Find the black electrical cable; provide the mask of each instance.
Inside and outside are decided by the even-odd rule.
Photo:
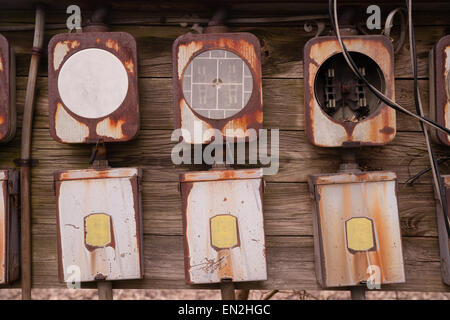
[[[422,170],[406,181],[405,180],[405,184],[409,185],[413,185],[416,180],[417,180],[422,176],[432,170],[434,169],[431,166],[427,168]],[[441,164],[449,160],[450,160],[450,158],[443,158],[438,160],[437,159],[437,164]]]
[[[444,220],[447,232],[450,238],[450,226],[448,216],[448,211],[446,205],[446,198],[445,191],[442,180],[439,170],[438,166],[439,164],[436,158],[429,136],[426,131],[426,129],[421,122],[421,128],[426,140],[428,146],[431,164],[432,169],[434,174],[433,177],[435,180],[435,192],[439,192],[439,201],[443,212]],[[408,19],[410,38],[411,54],[411,58],[413,66],[414,92],[414,98],[416,110],[418,114],[423,115],[423,111],[421,105],[418,83],[418,72],[417,61],[416,42],[414,29],[414,25],[412,19],[412,0],[406,0],[406,5],[408,13]]]
[[[404,113],[417,119],[449,135],[450,135],[450,129],[447,128],[429,119],[411,112],[405,108],[394,102],[380,92],[364,77],[358,69],[356,64],[350,55],[346,47],[340,37],[340,34],[337,29],[334,17],[334,9],[333,0],[329,0],[329,12],[331,24],[340,44],[341,45],[344,57],[352,70],[356,74],[360,80],[362,80],[373,94],[387,105],[392,108],[400,112]]]

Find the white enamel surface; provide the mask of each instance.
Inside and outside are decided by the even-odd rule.
[[[222,119],[230,117],[236,114],[246,106],[251,96],[253,89],[253,77],[247,64],[241,57],[227,50],[208,50],[195,57],[189,64],[183,74],[183,79],[182,84],[184,97],[187,102],[195,111],[201,115],[211,119]]]
[[[115,55],[105,50],[92,48],[79,51],[70,57],[63,65],[59,74],[58,81],[58,89],[62,100],[66,107],[76,114],[86,118],[99,118],[107,115],[113,112],[121,105],[125,98],[128,90],[128,78],[126,70],[121,61]]]
[[[218,262],[218,252],[211,247],[210,234],[210,218],[219,214],[230,214],[237,217],[240,242],[240,246],[230,249],[231,257],[233,281],[255,281],[267,279],[262,205],[260,193],[261,179],[250,179],[246,180],[235,180],[200,182],[193,183],[186,210],[187,220],[186,235],[188,240],[189,260],[189,271],[191,283],[209,283],[220,282],[220,268],[208,268],[207,260]]]
[[[140,265],[137,233],[134,207],[139,205],[134,202],[131,182],[129,178],[108,178],[106,179],[74,180],[61,182],[59,198],[58,200],[64,281],[67,281],[68,271],[71,265],[79,266],[81,273],[81,281],[94,281],[97,273],[105,274],[108,280],[131,279],[140,278]],[[105,213],[111,216],[115,243],[115,248],[108,246],[90,251],[85,247],[84,230],[84,218],[91,213]]]

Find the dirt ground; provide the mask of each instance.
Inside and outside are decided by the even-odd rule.
[[[142,290],[132,289],[124,290],[118,289],[114,291],[114,299],[119,300],[176,300],[180,299],[195,300],[220,299],[220,292],[217,290]],[[324,291],[284,290],[275,294],[271,299],[274,300],[341,300],[350,299],[350,293],[347,291]],[[33,289],[32,294],[33,299],[40,300],[64,300],[68,299],[81,300],[86,300],[97,299],[97,291],[90,289],[83,289],[79,290],[71,289]],[[383,291],[378,292],[367,292],[366,299],[385,300],[419,300],[423,299],[450,300],[450,293],[421,293],[417,292]],[[0,300],[16,300],[20,299],[20,289],[0,289]],[[261,300],[271,292],[269,291],[252,290],[248,299],[257,300]]]

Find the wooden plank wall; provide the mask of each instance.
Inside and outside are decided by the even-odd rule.
[[[264,195],[265,221],[269,280],[261,283],[238,284],[239,288],[282,289],[319,289],[315,279],[313,249],[311,207],[306,179],[309,173],[336,172],[340,160],[338,150],[316,148],[308,144],[304,132],[302,47],[313,34],[305,32],[302,24],[292,25],[249,26],[235,27],[232,31],[249,31],[261,39],[264,106],[264,128],[280,128],[280,169],[278,175],[266,177],[267,187]],[[112,12],[113,31],[127,31],[137,39],[138,47],[141,124],[141,133],[135,141],[109,146],[109,157],[112,167],[138,166],[144,168],[143,191],[145,280],[114,282],[114,288],[190,288],[184,284],[184,269],[180,196],[178,190],[178,174],[186,170],[200,170],[205,168],[172,165],[170,158],[171,143],[170,136],[173,126],[171,45],[177,36],[188,32],[188,28],[177,26],[150,26],[145,23],[146,18],[164,15],[183,16],[187,11],[208,17],[211,13],[209,7],[190,5],[173,7],[145,5],[147,6],[123,7]],[[385,286],[385,290],[431,291],[450,291],[441,281],[435,207],[430,176],[425,176],[413,186],[407,186],[403,183],[412,175],[429,165],[423,137],[417,122],[401,114],[397,114],[397,135],[394,141],[386,147],[365,148],[358,151],[359,162],[366,169],[395,171],[399,178],[398,198],[406,268],[407,283],[399,285]],[[64,145],[51,140],[48,129],[47,57],[44,56],[38,79],[37,108],[34,120],[32,156],[40,162],[32,171],[32,196],[33,286],[37,288],[62,287],[57,278],[55,199],[53,187],[53,174],[54,170],[87,168],[91,149],[85,145]],[[439,38],[450,32],[449,7],[426,8],[416,15],[416,34],[419,60],[420,86],[423,96],[424,107],[428,112],[428,50]],[[17,53],[17,98],[19,113],[19,131],[13,142],[0,146],[0,167],[12,167],[12,160],[19,157],[20,132],[33,31],[3,33],[9,40]],[[412,83],[408,49],[404,47],[395,60],[396,88],[396,100],[409,109],[414,111]],[[0,10],[0,25],[31,24],[34,20],[34,11],[30,10]],[[314,13],[327,14],[325,6],[280,4],[278,12],[291,15]],[[235,4],[234,16],[264,15],[273,12],[273,7]],[[49,9],[47,16],[48,24],[65,24],[65,8]],[[66,29],[46,31],[46,44],[51,36]],[[438,146],[439,156],[448,155],[448,151]],[[386,16],[386,8],[383,8],[383,22]],[[443,172],[449,172],[448,167],[444,165]]]

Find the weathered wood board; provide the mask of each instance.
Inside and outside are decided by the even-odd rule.
[[[306,33],[302,23],[292,26],[278,25],[247,27],[232,27],[233,31],[251,32],[260,39],[263,81],[264,128],[280,128],[280,169],[278,175],[266,177],[267,185],[264,195],[264,213],[268,268],[268,280],[264,282],[235,284],[239,288],[282,289],[319,289],[314,273],[313,237],[311,207],[307,183],[308,174],[336,172],[340,161],[338,150],[313,147],[307,142],[304,127],[303,68],[303,46],[314,33]],[[136,140],[108,146],[108,157],[113,167],[143,167],[142,197],[145,275],[143,280],[121,281],[114,282],[114,288],[192,288],[185,284],[181,210],[181,197],[178,191],[178,174],[188,170],[204,170],[203,166],[174,166],[170,159],[170,150],[175,143],[170,141],[173,123],[171,47],[174,39],[190,30],[179,26],[146,25],[146,19],[158,16],[160,10],[164,16],[182,16],[186,10],[207,18],[211,11],[187,4],[176,9],[147,3],[141,10],[133,10],[133,0],[127,10],[119,10],[112,15],[113,31],[127,31],[137,39],[141,126],[141,130]],[[397,112],[397,134],[393,142],[384,147],[365,148],[358,151],[359,162],[366,170],[385,170],[397,172],[399,186],[398,199],[406,275],[406,283],[382,287],[388,290],[430,291],[450,291],[441,280],[434,197],[430,177],[426,174],[413,187],[403,184],[411,176],[428,166],[428,158],[419,123]],[[53,180],[53,171],[88,168],[90,150],[88,146],[67,145],[56,142],[49,136],[48,117],[47,58],[42,60],[38,81],[37,109],[35,113],[32,156],[40,162],[32,171],[33,286],[37,288],[64,287],[58,280],[56,230],[56,207]],[[416,35],[418,48],[420,84],[424,106],[428,112],[428,51],[435,42],[450,30],[447,4],[443,4],[441,9],[430,13],[428,8],[416,17]],[[2,32],[14,48],[17,58],[17,89],[18,127],[21,127],[22,116],[33,31]],[[396,100],[413,111],[413,89],[408,50],[404,47],[395,58]],[[0,10],[0,25],[32,24],[34,20],[33,10]],[[10,144],[0,146],[0,167],[13,166],[12,160],[19,157],[20,133]],[[324,7],[310,3],[307,11],[301,11],[298,4],[280,4],[280,14],[297,15],[316,13],[326,14]],[[237,17],[272,13],[267,5],[234,4]],[[58,11],[50,9],[46,17],[49,24],[64,24],[67,17],[63,8]],[[66,30],[46,30],[46,42],[55,34]],[[442,147],[436,147],[440,156],[448,155],[449,151]],[[450,172],[448,165],[443,164],[442,173]],[[206,288],[203,284],[194,288]]]

